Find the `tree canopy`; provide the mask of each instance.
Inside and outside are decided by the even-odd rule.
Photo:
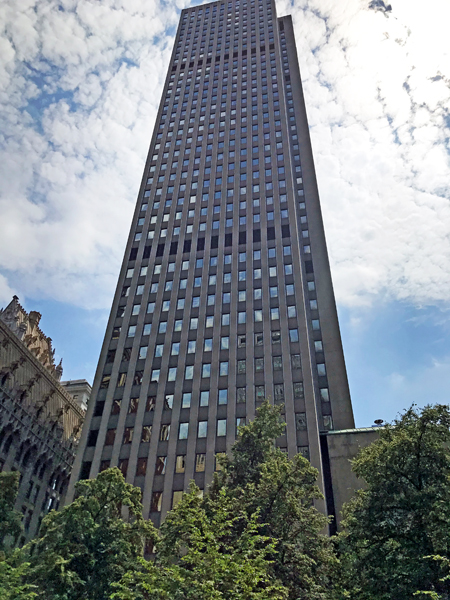
[[[19,486],[20,472],[0,472],[0,553],[5,552],[8,548],[7,540],[17,538],[22,530],[21,523],[21,519],[22,515],[14,508],[15,503]]]
[[[345,582],[353,600],[387,600],[410,599],[417,592],[433,593],[443,598],[449,597],[450,587],[449,579],[442,580],[447,572],[446,559],[450,558],[450,413],[447,406],[437,405],[418,410],[414,405],[392,424],[380,429],[380,439],[362,450],[354,461],[353,468],[358,477],[365,481],[366,488],[359,491],[346,507],[343,533],[338,537]]]

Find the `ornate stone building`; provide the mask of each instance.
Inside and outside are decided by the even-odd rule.
[[[61,384],[62,368],[61,363],[55,364],[51,339],[45,335],[39,327],[41,315],[33,310],[27,314],[15,295],[10,304],[0,312],[0,470],[7,471],[16,470],[21,472],[20,484],[16,508],[23,513],[24,535],[18,542],[23,543],[34,536],[38,531],[42,518],[49,510],[58,508],[64,496],[70,475],[85,412]]]

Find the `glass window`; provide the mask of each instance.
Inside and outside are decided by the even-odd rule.
[[[159,380],[160,373],[160,369],[153,369],[151,374],[151,378],[150,381],[158,382]]]
[[[208,425],[207,421],[199,421],[198,424],[198,438],[203,438],[207,437],[207,425]]]
[[[279,308],[275,307],[270,309],[270,316],[271,320],[277,320],[280,318],[279,313]]]
[[[176,379],[177,368],[175,367],[171,368],[169,368],[168,373],[168,381],[175,381]]]
[[[209,363],[204,363],[202,366],[202,377],[205,378],[210,377],[211,371],[211,364]]]
[[[200,406],[208,406],[209,404],[209,390],[205,390],[200,392]]]
[[[255,358],[255,372],[263,372],[264,370],[264,358]]]
[[[162,503],[162,492],[153,492],[152,495],[151,503],[150,512],[159,512],[161,511]]]
[[[303,413],[296,413],[295,416],[296,429],[297,431],[306,430],[307,426],[306,419],[306,413],[302,412]]]
[[[226,435],[227,423],[226,419],[220,419],[218,420],[217,421],[217,436],[224,436]]]
[[[260,386],[255,386],[255,389],[256,401],[263,401],[265,397],[265,386],[263,385],[258,385]]]
[[[184,493],[183,491],[174,491],[172,497],[172,508],[175,508],[182,500]]]
[[[206,455],[204,454],[196,454],[195,467],[195,472],[203,472],[205,471],[205,467]]]
[[[237,373],[240,374],[245,374],[246,372],[246,360],[244,359],[242,360],[238,360],[237,363]]]
[[[321,398],[323,401],[329,402],[330,398],[329,397],[329,392],[328,388],[320,388],[320,392]]]
[[[179,428],[179,434],[178,439],[187,439],[188,437],[189,423],[180,423]]]
[[[317,368],[319,377],[320,376],[325,376],[326,374],[326,367],[324,363],[317,363]]]
[[[296,329],[289,329],[289,333],[290,341],[293,342],[298,342],[299,340],[298,330]]]
[[[295,399],[303,399],[304,397],[304,391],[303,382],[296,382],[293,384],[294,398]]]
[[[188,341],[187,353],[195,353],[196,347],[196,340],[192,340]]]
[[[185,455],[178,455],[176,456],[175,469],[175,473],[184,473],[185,471],[186,457]]]
[[[263,314],[262,310],[257,309],[259,310],[254,310],[254,321],[257,322],[261,322],[263,319]]]
[[[228,361],[221,361],[219,364],[219,374],[220,376],[224,376],[228,375],[228,365],[229,365]]]
[[[151,425],[147,425],[149,426],[145,426],[142,428],[141,437],[141,442],[150,442],[151,437],[152,427]]]
[[[112,428],[107,430],[105,438],[105,445],[112,445],[114,444],[116,429],[114,428]]]
[[[221,389],[219,390],[218,399],[218,403],[219,405],[223,405],[227,404],[228,398],[228,390],[226,389]]]
[[[139,402],[139,398],[137,397],[131,397],[130,400],[128,410],[128,414],[132,414],[136,413],[138,408]]]
[[[221,337],[221,349],[226,350],[230,349],[229,348],[229,338],[228,336],[225,336]]]
[[[165,456],[158,456],[156,461],[155,470],[155,475],[164,475],[165,473],[167,457]],[[142,459],[138,459],[138,461],[140,460]]]
[[[170,424],[163,424],[162,426],[161,424],[160,437],[160,441],[165,441],[169,440],[170,432]]]

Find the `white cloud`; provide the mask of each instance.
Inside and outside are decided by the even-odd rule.
[[[279,2],[280,14],[293,14],[327,237],[337,298],[342,305],[370,304],[377,298],[394,298],[421,304],[447,303],[450,293],[450,177],[448,104],[450,100],[450,55],[445,24],[450,17],[450,7],[437,0],[424,4],[399,0],[392,2],[392,11],[387,17],[382,13],[368,10],[368,3],[357,0],[337,4],[326,0],[305,0],[293,5],[287,2]]]
[[[165,3],[137,0],[96,2],[92,1],[33,1],[16,3],[11,0],[0,7],[0,21],[4,23],[0,46],[2,65],[0,69],[0,99],[4,107],[0,129],[0,210],[3,225],[0,240],[0,267],[4,274],[2,290],[7,284],[22,296],[48,297],[91,308],[108,306],[115,284],[141,175],[173,40],[166,30],[178,21],[176,8]]]
[[[178,10],[189,3],[183,0],[171,5],[158,0],[5,0],[0,6],[0,104],[0,213],[3,226],[0,241],[0,291],[36,297],[49,297],[89,308],[109,306],[119,268],[172,45]],[[336,293],[340,304],[368,304],[390,296],[419,304],[447,302],[450,292],[450,236],[448,122],[446,107],[450,98],[449,53],[446,28],[450,15],[450,8],[437,0],[426,4],[395,0],[389,16],[367,9],[368,1],[352,0],[340,4],[329,0],[300,0],[293,5],[281,0],[278,14],[293,13]]]

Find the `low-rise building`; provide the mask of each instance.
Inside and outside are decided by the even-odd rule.
[[[84,401],[77,402],[70,393],[69,386],[63,387],[60,382],[62,371],[61,363],[55,364],[52,340],[43,333],[39,326],[41,315],[35,311],[27,313],[15,295],[10,304],[0,312],[0,471],[20,471],[20,486],[15,508],[23,513],[24,534],[17,543],[22,544],[36,535],[43,517],[49,510],[58,508],[65,494],[85,414]]]

